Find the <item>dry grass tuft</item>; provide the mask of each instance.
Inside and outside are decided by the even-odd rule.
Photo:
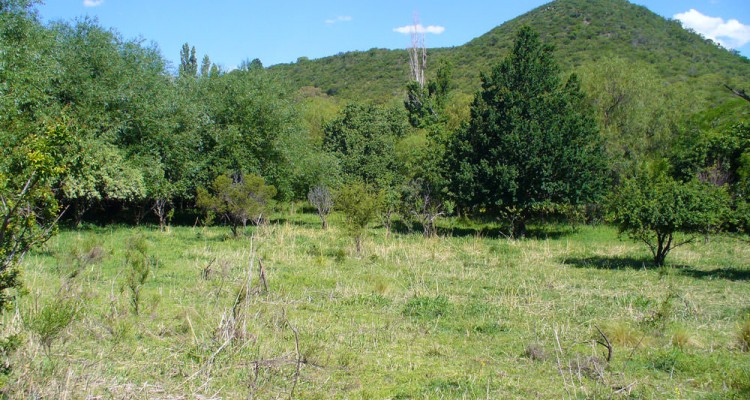
[[[548,359],[549,355],[542,345],[536,343],[532,343],[527,346],[524,353],[525,356],[533,361],[537,361],[542,362]]]

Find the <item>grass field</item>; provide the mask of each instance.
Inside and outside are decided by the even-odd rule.
[[[22,344],[11,360],[14,369],[6,379],[4,393],[11,398],[186,398],[373,398],[748,398],[750,392],[750,244],[725,236],[676,249],[667,259],[668,267],[651,267],[646,246],[620,240],[614,230],[604,226],[554,231],[521,241],[485,236],[467,231],[425,240],[420,234],[387,234],[381,229],[371,229],[360,257],[334,218],[330,230],[321,230],[315,215],[297,214],[288,220],[248,231],[246,237],[231,239],[228,228],[171,227],[166,233],[152,227],[90,227],[77,231],[63,230],[41,250],[26,257],[23,278],[27,289],[14,312],[4,313],[4,333],[22,332]],[[267,291],[260,281],[259,257],[265,269]],[[604,344],[611,342],[611,361]]]

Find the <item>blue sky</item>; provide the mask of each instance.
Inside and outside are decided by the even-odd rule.
[[[369,1],[345,0],[282,0],[272,1],[244,0],[182,1],[148,0],[47,0],[37,8],[43,21],[70,20],[83,16],[96,17],[102,26],[115,29],[127,39],[142,38],[156,43],[166,58],[176,65],[182,44],[186,42],[195,47],[200,58],[207,53],[213,62],[230,69],[249,59],[259,58],[266,66],[294,61],[299,57],[319,58],[347,51],[375,48],[404,48],[410,44],[409,33],[400,33],[398,28],[413,25],[415,13],[426,31],[426,47],[444,47],[461,45],[502,23],[548,2],[544,0],[391,0]],[[664,17],[681,19],[695,30],[741,52],[745,57],[750,57],[750,1],[744,0],[633,0]]]

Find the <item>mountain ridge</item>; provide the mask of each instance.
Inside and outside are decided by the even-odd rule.
[[[625,0],[556,0],[529,11],[498,26],[461,46],[428,49],[428,67],[449,60],[454,66],[454,79],[457,90],[469,94],[474,93],[480,86],[480,72],[485,72],[502,59],[511,47],[515,33],[524,24],[538,31],[544,42],[554,45],[558,62],[566,73],[574,72],[584,65],[606,57],[620,57],[630,61],[651,64],[666,83],[684,82],[695,88],[707,105],[722,103],[729,97],[722,84],[743,86],[750,81],[750,60],[736,53],[723,48],[696,33],[684,29],[678,21],[665,19],[642,6],[633,4]],[[314,86],[333,96],[348,100],[363,99],[384,102],[403,97],[405,86],[409,79],[408,55],[406,50],[373,49],[365,51],[352,51],[312,60],[302,58],[295,63],[274,65],[268,69],[288,81],[294,87]]]

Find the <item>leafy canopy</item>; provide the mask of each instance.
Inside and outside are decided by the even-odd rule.
[[[626,180],[608,199],[609,220],[618,226],[619,231],[626,234],[632,239],[645,243],[649,248],[657,265],[663,265],[667,255],[672,249],[693,240],[693,235],[710,232],[721,228],[727,214],[729,200],[725,189],[695,180],[685,183],[675,180],[662,172],[640,175]]]
[[[582,204],[596,200],[604,191],[605,162],[600,137],[590,109],[584,100],[577,77],[573,75],[563,84],[559,77],[559,68],[553,59],[552,47],[541,43],[538,34],[526,26],[518,32],[512,52],[488,74],[482,74],[482,90],[477,94],[471,107],[471,121],[449,143],[447,162],[452,177],[451,188],[458,204],[466,208],[497,214],[510,207],[521,208],[526,215],[534,207],[553,204]]]

